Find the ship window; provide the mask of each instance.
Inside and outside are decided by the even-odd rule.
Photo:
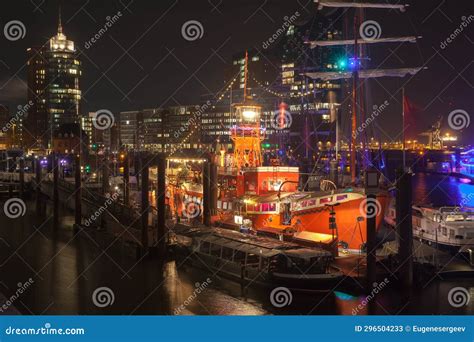
[[[205,241],[201,241],[200,248],[200,252],[202,253],[209,254],[210,243]]]
[[[222,201],[218,200],[217,203],[217,208],[220,209],[222,208]]]
[[[443,227],[442,230],[442,234],[445,236],[447,236],[447,228]]]
[[[221,255],[221,251],[222,247],[220,245],[212,244],[211,243],[211,247],[210,254],[213,256],[220,257]]]
[[[455,235],[455,231],[451,229],[450,228],[449,234],[449,238],[452,239],[453,239]]]
[[[464,216],[460,214],[458,215],[447,215],[446,218],[446,222],[463,221],[464,221]]]
[[[250,254],[250,252],[247,256],[246,265],[254,265],[254,266],[259,264],[259,256],[258,256],[254,254]]]
[[[239,262],[244,263],[245,261],[245,252],[241,251],[235,250],[234,255],[234,262]]]
[[[233,254],[234,250],[230,248],[226,247],[223,247],[222,253],[222,257],[223,259],[232,260],[233,256]]]

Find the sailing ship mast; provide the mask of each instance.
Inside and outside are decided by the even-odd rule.
[[[359,44],[396,43],[408,42],[415,43],[419,37],[410,36],[406,37],[377,38],[371,39],[364,37],[359,41],[357,29],[359,25],[359,17],[356,12],[354,16],[354,38],[349,40],[312,41],[308,42],[311,48],[329,46],[354,45],[353,68],[351,72],[308,72],[303,74],[313,79],[327,80],[352,79],[352,106],[351,129],[350,159],[351,183],[355,184],[357,179],[356,162],[357,125],[358,97],[358,83],[359,79],[363,79],[383,77],[404,77],[407,75],[413,75],[420,71],[423,67],[388,69],[372,69],[359,70],[360,63],[359,50]],[[314,0],[318,5],[319,10],[325,7],[348,8],[356,8],[360,9],[367,8],[392,9],[397,9],[404,12],[407,5],[397,4],[366,3],[350,2],[337,2]]]

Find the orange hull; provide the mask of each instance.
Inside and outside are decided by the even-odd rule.
[[[365,197],[361,197],[353,200],[341,203],[333,209],[336,213],[337,235],[335,230],[334,232],[340,242],[345,242],[349,249],[359,250],[366,241],[367,233],[366,218],[363,212],[360,208]],[[293,227],[295,231],[307,231],[332,235],[333,231],[329,227],[329,213],[330,211],[328,207],[322,207],[308,211],[297,211],[292,213],[291,226],[282,226],[282,214],[269,214],[253,215],[253,222],[254,226],[257,230],[265,227],[270,227],[278,229]],[[380,204],[380,209],[377,214],[376,218],[377,230],[383,221],[385,210],[388,203],[388,194],[377,196],[377,200]],[[358,217],[364,218],[358,222]]]

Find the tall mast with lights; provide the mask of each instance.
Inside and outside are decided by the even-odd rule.
[[[233,116],[236,118],[236,125],[231,128],[231,136],[234,146],[234,159],[233,163],[235,168],[239,171],[247,167],[257,167],[262,165],[261,143],[264,138],[264,133],[260,126],[261,106],[252,101],[250,97],[247,93],[248,79],[248,53],[246,52],[245,57],[244,80],[244,89],[243,102],[232,105]]]

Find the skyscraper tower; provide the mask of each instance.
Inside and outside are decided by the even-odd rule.
[[[59,13],[58,27],[57,34],[41,47],[28,49],[28,97],[33,104],[25,124],[25,140],[28,147],[46,148],[51,146],[53,131],[57,129],[64,124],[79,123],[81,92],[80,88],[81,64],[77,58],[73,40],[68,40],[64,33],[61,21],[61,14]]]

